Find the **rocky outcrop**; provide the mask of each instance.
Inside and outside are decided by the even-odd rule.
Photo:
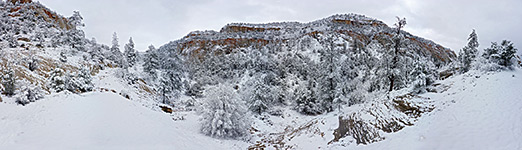
[[[7,1],[13,4],[17,4],[17,3],[21,4],[26,3],[32,3],[32,0],[9,0]]]
[[[369,144],[383,140],[384,138],[380,131],[388,133],[396,132],[403,129],[406,126],[411,126],[423,113],[431,112],[434,108],[433,101],[427,98],[418,96],[411,94],[396,97],[391,101],[385,101],[381,103],[371,103],[367,105],[370,107],[363,107],[363,109],[355,112],[339,116],[339,126],[334,132],[334,139],[330,143],[336,142],[347,136],[352,136],[355,140],[357,144]]]
[[[7,1],[11,4],[4,8],[0,8],[0,10],[9,12],[7,16],[14,17],[20,17],[26,15],[34,15],[34,17],[40,17],[47,22],[53,25],[57,28],[67,30],[75,28],[68,20],[67,18],[62,16],[47,8],[38,2],[33,2],[30,0],[11,0]],[[31,12],[31,14],[27,14],[27,12]]]
[[[393,45],[393,38],[396,33],[393,29],[387,26],[384,22],[360,15],[354,14],[348,14],[346,15],[336,15],[323,19],[307,23],[289,22],[283,22],[262,24],[232,23],[225,26],[219,32],[213,31],[200,31],[192,32],[183,38],[163,46],[162,50],[177,52],[186,56],[201,58],[202,55],[210,53],[229,53],[238,49],[251,47],[260,48],[269,45],[271,49],[282,49],[286,46],[304,47],[302,46],[311,44],[297,41],[311,37],[324,45],[329,42],[322,37],[341,37],[347,43],[363,48],[375,43],[379,44],[383,50],[386,45]],[[421,56],[428,57],[435,61],[436,65],[446,64],[454,60],[456,56],[454,52],[432,41],[415,36],[403,31],[405,45],[408,45],[404,49],[412,53],[416,53]]]

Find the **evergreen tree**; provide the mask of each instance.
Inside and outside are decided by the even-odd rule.
[[[504,40],[501,43],[501,48],[499,52],[500,55],[499,60],[499,65],[501,65],[507,67],[511,66],[513,64],[512,62],[512,58],[514,58],[516,53],[517,53],[517,49],[512,45],[514,44],[510,42],[512,41]]]
[[[121,51],[119,49],[119,44],[118,37],[116,32],[114,32],[112,38],[112,42],[111,51],[116,52],[114,51],[119,51],[117,52]]]
[[[459,53],[459,60],[461,64],[462,72],[466,72],[470,70],[472,62],[474,62],[475,61],[477,56],[478,56],[478,48],[479,44],[478,41],[478,37],[474,29],[473,29],[471,34],[469,35],[468,39],[468,43],[464,48],[463,47]]]
[[[411,79],[413,82],[413,88],[417,90],[421,90],[418,92],[424,92],[424,89],[421,88],[424,87],[432,83],[433,81],[431,73],[429,69],[428,68],[429,66],[423,61],[416,61],[418,62],[411,64],[413,65],[413,69],[412,70],[409,74],[408,76],[413,77],[415,78]]]
[[[69,41],[68,41],[71,45],[74,48],[80,51],[86,51],[85,44],[86,44],[85,35],[82,29],[85,25],[83,22],[83,17],[81,16],[79,11],[73,11],[73,15],[72,16],[68,18],[71,25],[73,25],[74,28],[69,30],[67,30],[66,34]]]
[[[132,36],[129,40],[129,43],[126,44],[125,47],[124,55],[126,59],[126,61],[130,67],[134,66],[134,65],[136,62],[136,52],[134,48],[134,43],[132,39]]]
[[[390,84],[389,92],[390,91],[394,90],[396,81],[397,83],[397,77],[400,77],[399,73],[401,71],[399,67],[400,63],[399,64],[401,58],[400,53],[401,41],[403,38],[401,34],[402,27],[403,28],[406,24],[406,20],[405,18],[401,19],[402,18],[397,17],[397,21],[394,25],[396,28],[396,35],[394,38],[394,49],[392,53],[390,53],[392,58],[391,60],[391,64],[389,64],[390,69],[389,70],[388,77]]]
[[[86,25],[83,22],[83,17],[81,16],[79,11],[73,11],[73,15],[67,19],[70,21],[68,22],[76,28],[74,29],[80,30],[82,26],[83,27]]]
[[[180,60],[176,57],[172,58],[167,58],[163,63],[163,67],[165,68],[161,77],[160,84],[160,94],[162,102],[166,104],[172,104],[172,100],[179,97],[180,92],[182,88],[182,83],[181,79],[182,75],[182,71],[181,64]]]
[[[147,50],[145,54],[145,58],[143,66],[143,70],[150,79],[153,80],[157,78],[157,69],[159,69],[159,64],[158,60],[159,60],[156,49],[155,48],[153,45],[150,45],[148,50]]]
[[[48,81],[48,85],[49,89],[51,89],[55,92],[60,92],[64,90],[66,90],[66,83],[64,75],[65,75],[64,71],[60,68],[55,68],[49,75]]]
[[[124,57],[123,59],[122,55],[123,56],[119,48],[119,44],[117,34],[118,33],[114,32],[112,38],[112,46],[110,48],[110,53],[108,54],[108,58],[121,67],[123,64]]]
[[[13,69],[10,67],[8,67],[6,71],[5,71],[3,76],[2,77],[2,84],[4,88],[4,89],[3,93],[8,96],[11,96],[15,94],[16,88],[16,79],[17,79],[15,75],[14,69]]]
[[[499,55],[499,50],[502,48],[496,43],[498,42],[491,42],[491,44],[489,48],[484,49],[484,53],[482,55],[484,58],[494,62],[497,63],[498,60],[500,56]]]
[[[318,72],[316,72],[317,76],[316,79],[318,83],[316,87],[318,92],[317,95],[317,100],[320,102],[323,109],[329,112],[333,110],[333,101],[340,97],[337,92],[340,74],[339,73],[338,64],[340,63],[339,59],[340,53],[339,55],[339,50],[335,50],[334,41],[330,38],[328,41],[329,45],[322,53],[321,61],[318,67],[316,67]]]
[[[162,102],[166,104],[172,104],[172,100],[179,97],[180,92],[182,87],[182,84],[180,76],[181,75],[174,71],[166,71],[163,75],[160,81],[160,89],[162,98]]]
[[[38,69],[39,59],[35,56],[31,54],[29,57],[31,57],[28,60],[28,69],[31,71],[36,71],[34,70]]]
[[[90,91],[92,91],[92,90],[94,86],[92,82],[92,78],[90,70],[85,66],[82,66],[79,70],[79,72],[75,74],[70,75],[70,74],[65,75],[65,79],[64,80],[66,89],[72,92],[77,93],[82,93]]]
[[[317,115],[321,114],[326,111],[322,105],[320,100],[317,97],[316,85],[317,83],[312,79],[308,79],[310,80],[305,80],[299,83],[297,87],[294,91],[294,97],[293,97],[296,101],[296,110],[301,113],[308,115]]]
[[[171,96],[172,98],[171,94],[173,91],[172,86],[171,88],[170,83],[168,79],[164,78],[160,78],[159,88],[158,92],[160,99],[161,103],[169,105],[170,104]]]
[[[246,88],[243,92],[244,96],[244,99],[247,100],[249,109],[253,112],[259,114],[260,114],[266,111],[270,107],[269,104],[273,102],[275,100],[276,96],[277,93],[272,93],[272,92],[269,85],[264,82],[265,75],[258,75],[253,78],[243,87]]]
[[[245,135],[247,135],[247,132],[250,126],[250,122],[248,118],[246,106],[243,102],[239,97],[232,85],[228,84],[219,84],[219,85],[210,87],[205,91],[206,95],[203,106],[203,110],[201,128],[201,132],[206,135],[213,137],[220,138],[229,138],[236,139]]]
[[[92,61],[100,64],[105,61],[105,57],[103,55],[102,50],[102,46],[98,45],[95,38],[92,38],[91,42],[91,46],[88,51],[89,54]]]

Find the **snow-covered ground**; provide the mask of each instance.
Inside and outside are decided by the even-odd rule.
[[[0,103],[0,149],[244,149],[254,144],[233,140],[227,140],[210,138],[199,132],[199,116],[194,112],[177,112],[172,115],[151,108],[152,105],[143,103],[139,101],[126,99],[117,93],[96,91],[80,95],[62,93],[50,95],[43,99],[25,106],[16,105],[12,100],[4,97],[4,102]],[[335,112],[321,116],[302,116],[289,110],[284,113],[287,117],[270,117],[271,126],[262,125],[262,121],[258,121],[254,127],[271,132],[282,131],[288,125],[294,125],[294,129],[316,119],[320,122],[318,131],[326,131],[324,136],[314,135],[298,136],[287,144],[296,144],[297,149],[434,149],[522,149],[522,91],[522,70],[518,70],[484,74],[476,72],[455,76],[440,82],[451,87],[447,91],[440,93],[427,93],[420,96],[430,98],[435,104],[435,110],[424,115],[413,125],[394,133],[384,133],[385,140],[367,145],[356,145],[355,143],[326,145],[325,141],[330,141],[332,137],[331,132],[337,125]],[[120,90],[118,86],[108,84],[106,88]],[[177,120],[181,115],[186,120]],[[258,140],[254,137],[251,141]],[[101,87],[101,83],[96,84]]]
[[[170,115],[144,107],[139,103],[128,100],[117,94],[106,92],[95,92],[82,95],[66,94],[51,95],[42,100],[30,104],[25,107],[7,103],[0,103],[0,149],[93,149],[213,149],[240,149],[237,147],[246,147],[247,143],[231,140],[218,140],[199,134],[198,116],[188,116],[182,121],[174,121]]]
[[[430,93],[422,95],[430,98],[438,103],[435,110],[423,117],[413,126],[405,128],[399,132],[386,135],[386,140],[365,146],[354,146],[352,147],[363,149],[437,149],[444,150],[461,149],[488,150],[492,149],[513,150],[518,150],[522,149],[522,71],[518,69],[514,71],[507,71],[496,73],[483,74],[475,72],[470,73],[453,77],[442,82],[443,84],[452,85],[450,89],[443,93]]]

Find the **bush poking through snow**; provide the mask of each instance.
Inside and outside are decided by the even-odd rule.
[[[242,100],[239,99],[237,94],[232,85],[228,84],[219,84],[219,85],[210,87],[205,91],[207,96],[204,101],[203,108],[203,115],[202,121],[201,132],[206,135],[217,138],[227,138],[236,139],[245,135],[250,126],[247,114],[247,110],[245,105]]]
[[[28,68],[30,71],[34,71],[39,68],[38,67],[39,60],[36,56],[30,56],[29,60],[28,61]]]
[[[28,82],[29,81],[24,80],[20,82],[20,88],[16,93],[15,98],[16,96],[16,103],[20,104],[21,105],[25,105],[31,102],[35,102],[35,101],[40,99],[43,98],[44,94],[44,92],[40,87]]]

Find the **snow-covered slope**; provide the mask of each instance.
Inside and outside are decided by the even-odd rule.
[[[442,87],[447,86],[441,93],[428,93],[419,95],[430,99],[435,107],[433,111],[425,114],[417,120],[413,126],[408,126],[398,132],[390,133],[382,133],[385,140],[367,145],[357,145],[351,137],[347,137],[331,144],[325,143],[331,140],[333,129],[338,126],[336,117],[337,112],[317,117],[303,116],[290,112],[284,112],[285,119],[269,118],[274,127],[259,125],[253,126],[274,133],[280,131],[298,131],[287,134],[294,139],[283,140],[294,148],[303,149],[446,149],[522,149],[522,131],[522,95],[520,91],[522,83],[522,72],[519,68],[518,70],[484,74],[477,72],[472,72],[450,78],[440,82]],[[117,94],[97,91],[80,95],[63,93],[49,95],[44,100],[35,102],[30,105],[24,106],[16,105],[8,99],[0,104],[0,147],[10,149],[173,149],[244,149],[255,144],[233,140],[224,140],[216,139],[205,136],[199,132],[198,117],[194,112],[176,112],[173,116],[144,107],[142,103],[128,100]],[[307,132],[285,129],[286,125],[293,124],[295,129],[310,126]],[[174,120],[180,116],[184,116],[184,120]],[[320,136],[318,132],[325,132]]]
[[[193,114],[187,114],[184,121],[174,121],[172,117],[162,112],[156,111],[143,107],[141,103],[130,101],[117,94],[109,92],[93,92],[80,95],[62,93],[48,96],[43,100],[24,106],[4,102],[0,104],[0,149],[126,149],[238,149],[238,147],[245,147],[246,143],[229,140],[219,140],[199,134],[198,117]]]
[[[442,84],[452,86],[446,92],[440,93],[430,93],[422,95],[429,97],[437,102],[436,109],[418,121],[416,125],[404,129],[396,133],[390,134],[386,136],[386,140],[365,146],[353,146],[354,148],[365,149],[439,149],[443,150],[456,149],[522,149],[522,71],[518,69],[514,71],[507,71],[496,73],[490,73],[484,74],[473,72],[453,77],[442,82]]]

